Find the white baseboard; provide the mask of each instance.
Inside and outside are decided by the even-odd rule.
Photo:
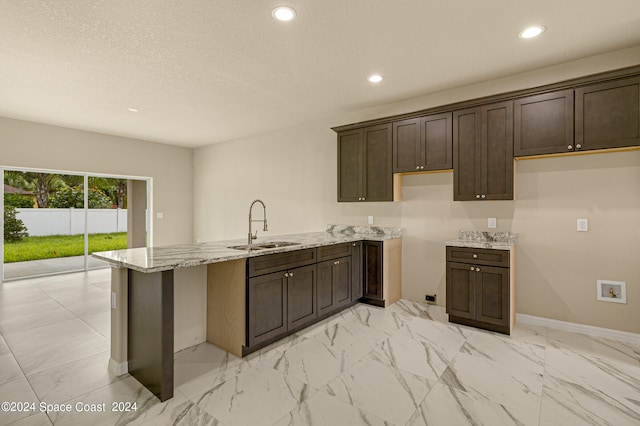
[[[115,361],[112,357],[111,359],[110,357],[108,367],[109,371],[117,376],[120,376],[125,374],[128,373],[128,363],[127,361],[123,362],[119,362]]]
[[[592,336],[624,341],[640,344],[640,334],[592,326],[568,322],[522,314],[516,313],[516,322],[520,323],[545,327],[584,334]]]

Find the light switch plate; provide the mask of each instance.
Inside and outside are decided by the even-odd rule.
[[[369,225],[373,225],[374,223],[374,216],[368,216],[368,223]]]
[[[577,231],[580,232],[587,232],[588,230],[588,219],[582,219],[578,218],[577,221]]]
[[[488,218],[488,228],[496,229],[497,223],[496,218]]]
[[[117,305],[116,300],[117,300],[117,296],[115,292],[112,292],[111,295],[111,305],[112,309],[117,309]]]

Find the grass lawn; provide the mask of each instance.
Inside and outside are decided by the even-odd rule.
[[[82,256],[84,253],[84,234],[78,235],[64,235],[31,237],[27,237],[21,241],[12,243],[4,242],[4,262],[7,263],[54,258],[59,257]],[[104,251],[123,249],[127,249],[127,232],[120,233],[98,234],[89,234],[89,253]]]

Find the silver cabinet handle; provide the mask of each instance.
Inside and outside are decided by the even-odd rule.
[[[471,271],[474,271],[475,268],[472,266],[470,268]]]
[[[474,259],[477,259],[478,255],[474,253],[472,256]]]
[[[568,147],[568,150],[572,150],[573,148],[572,144],[571,146],[570,144]]]
[[[476,195],[476,198],[479,199],[480,197],[480,195]]]
[[[581,148],[581,144],[576,144],[576,149],[580,149]]]
[[[480,272],[480,268],[475,268],[476,272]]]

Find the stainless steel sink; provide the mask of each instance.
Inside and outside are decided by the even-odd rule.
[[[269,249],[278,248],[296,245],[301,244],[296,242],[278,241],[271,242],[267,242],[259,243],[248,245],[249,244],[233,246],[227,247],[231,249],[242,250],[262,250]]]

